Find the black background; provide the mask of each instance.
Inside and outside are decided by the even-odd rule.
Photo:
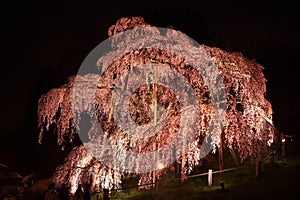
[[[248,1],[233,2],[227,1],[197,1],[197,3],[186,1],[168,3],[149,1],[130,2],[126,1],[121,2],[113,1],[104,3],[100,1],[65,1],[61,2],[49,1],[20,1],[1,6],[2,61],[1,72],[1,100],[0,161],[19,171],[24,174],[32,172],[50,172],[65,158],[66,152],[61,151],[55,141],[55,137],[49,136],[42,145],[37,144],[38,134],[36,129],[37,123],[36,115],[37,111],[37,103],[39,96],[54,87],[66,82],[68,76],[76,73],[82,61],[95,46],[107,38],[107,29],[121,17],[128,16],[143,16],[146,22],[156,26],[163,27],[171,26],[175,29],[180,30],[200,43],[210,46],[215,46],[228,51],[238,51],[250,59],[254,59],[265,67],[264,73],[267,79],[267,97],[273,106],[275,126],[280,130],[290,134],[299,135],[299,82],[299,29],[298,10],[296,4],[291,1],[274,2]]]

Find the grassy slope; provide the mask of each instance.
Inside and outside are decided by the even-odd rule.
[[[125,190],[121,193],[112,196],[112,199],[128,199],[135,200],[140,199],[144,200],[151,199],[230,199],[248,200],[265,199],[283,199],[287,200],[292,199],[300,199],[300,160],[299,156],[300,150],[295,143],[287,145],[287,160],[277,160],[274,164],[266,162],[263,164],[262,175],[260,178],[255,177],[255,167],[247,163],[242,164],[245,168],[228,172],[222,174],[221,178],[219,174],[214,174],[214,182],[212,187],[207,187],[207,176],[192,178],[188,179],[184,184],[180,184],[177,180],[167,182],[163,180],[170,179],[171,174],[162,178],[162,181],[159,185],[156,195],[153,190],[142,191],[138,191],[135,189]],[[225,168],[233,167],[230,155],[225,154]],[[205,166],[201,169],[206,172],[208,168],[217,170],[217,162]],[[225,182],[225,191],[221,191],[219,184],[221,180]]]

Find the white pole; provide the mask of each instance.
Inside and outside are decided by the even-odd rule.
[[[209,169],[208,174],[208,186],[212,186],[212,171],[213,170]]]

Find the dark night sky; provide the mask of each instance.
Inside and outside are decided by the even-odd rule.
[[[1,117],[0,162],[8,163],[15,168],[22,165],[24,173],[30,172],[30,168],[37,170],[46,166],[56,166],[65,155],[58,148],[51,138],[47,141],[52,141],[42,145],[37,145],[36,116],[38,97],[53,87],[58,86],[66,81],[68,76],[76,73],[86,55],[98,44],[107,38],[107,29],[119,18],[125,16],[141,16],[150,24],[162,27],[171,26],[176,29],[180,30],[200,43],[221,48],[230,51],[239,51],[249,58],[254,59],[265,67],[264,71],[267,78],[267,96],[273,107],[275,126],[283,131],[297,135],[300,129],[298,125],[300,121],[298,114],[300,110],[299,105],[299,65],[298,60],[300,31],[297,6],[289,1],[284,1],[277,4],[263,3],[252,1],[236,4],[223,1],[210,3],[198,1],[197,5],[184,1],[170,5],[166,3],[162,5],[151,1],[146,1],[128,5],[127,0],[120,4],[114,1],[110,3],[88,2],[81,1],[77,3],[72,1],[45,3],[29,1],[25,1],[21,3],[13,2],[10,5],[2,6],[1,18],[2,46],[2,60],[1,95]]]

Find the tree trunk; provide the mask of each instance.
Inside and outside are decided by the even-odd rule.
[[[239,166],[240,164],[237,158],[235,151],[231,148],[229,148],[229,150],[234,161],[236,166]]]
[[[222,135],[220,139],[220,144],[218,150],[219,164],[219,169],[220,171],[223,170],[223,152],[222,145],[223,147]],[[221,172],[220,173],[221,175]]]

